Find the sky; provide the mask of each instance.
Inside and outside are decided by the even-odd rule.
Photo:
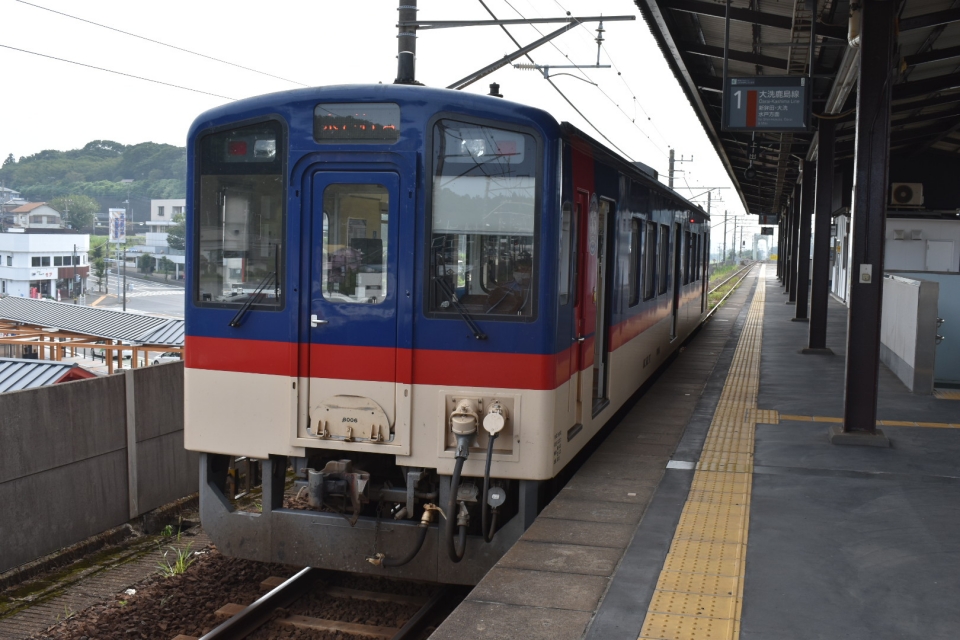
[[[396,77],[397,0],[272,0],[166,0],[162,3],[143,3],[126,0],[0,0],[4,26],[0,31],[0,62],[7,94],[0,102],[0,154],[21,157],[47,149],[76,149],[95,139],[110,139],[127,145],[149,141],[183,146],[190,123],[202,112],[236,99],[306,86],[390,82]],[[665,183],[670,147],[678,159],[675,189],[706,207],[705,190],[715,186],[711,199],[714,247],[722,243],[724,210],[729,211],[728,247],[733,246],[734,218],[751,224],[756,218],[747,216],[711,143],[632,0],[485,0],[499,19],[608,15],[633,15],[636,21],[606,22],[600,62],[613,69],[557,69],[554,81],[583,115],[578,114],[536,71],[504,67],[464,90],[487,94],[490,82],[498,82],[506,99],[542,108],[601,140],[604,135],[629,158],[655,167]],[[517,49],[498,26],[419,31],[416,78],[428,86],[444,87]],[[597,64],[595,23],[571,30],[530,54],[538,65]],[[491,18],[478,0],[418,0],[420,20],[483,20]],[[508,28],[523,46],[541,37],[533,25]],[[215,61],[75,19],[86,20],[221,60]],[[743,237],[751,239],[760,226],[747,224]],[[544,34],[560,25],[535,25]],[[63,59],[128,75],[71,64]]]

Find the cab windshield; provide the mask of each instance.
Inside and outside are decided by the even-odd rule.
[[[429,250],[431,275],[430,311],[454,314],[464,311],[474,316],[497,317],[534,317],[537,268],[535,233],[537,227],[537,142],[530,134],[450,120],[441,120],[435,126],[433,133],[432,227]]]
[[[232,305],[254,304],[268,307],[280,307],[283,288],[284,221],[282,160],[282,130],[278,122],[269,122],[206,136],[201,142],[201,170],[195,228],[195,298],[197,302]]]

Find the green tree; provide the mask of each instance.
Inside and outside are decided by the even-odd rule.
[[[137,258],[137,267],[140,272],[148,274],[152,273],[154,270],[154,260],[152,254],[146,253]]]
[[[15,164],[16,162],[14,156],[11,152],[6,159],[4,161],[2,166],[7,167],[8,165]]]
[[[64,221],[77,230],[92,227],[95,221],[95,215],[100,205],[91,197],[84,195],[71,195],[58,197],[50,201],[49,205],[64,215]]]
[[[98,291],[102,293],[102,289],[105,273],[106,275],[106,263],[103,257],[97,257],[92,262],[94,274],[97,278],[98,284]],[[102,250],[102,245],[97,248]]]
[[[164,256],[158,260],[158,267],[165,275],[165,280],[169,279],[170,272],[174,269],[174,263],[166,257]]]
[[[174,225],[169,227],[167,240],[170,248],[177,250],[185,250],[186,231],[185,224],[185,216],[182,214],[176,214],[173,218]]]

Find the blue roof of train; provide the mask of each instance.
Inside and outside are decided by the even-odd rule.
[[[261,95],[232,102],[202,113],[191,125],[189,135],[193,136],[197,130],[246,116],[252,117],[276,112],[278,107],[300,103],[340,101],[347,102],[395,102],[399,104],[415,106],[431,103],[430,111],[449,109],[468,112],[475,111],[493,118],[518,118],[530,120],[549,133],[559,133],[559,124],[552,115],[541,109],[495,97],[454,90],[408,85],[380,84],[358,84],[354,85],[339,85],[301,89]]]

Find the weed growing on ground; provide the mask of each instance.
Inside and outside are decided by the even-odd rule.
[[[161,576],[170,578],[174,576],[183,574],[195,561],[195,552],[191,550],[192,543],[189,543],[185,548],[181,548],[170,546],[167,550],[163,551],[161,560],[157,565]],[[168,556],[172,551],[173,555],[169,557]]]

